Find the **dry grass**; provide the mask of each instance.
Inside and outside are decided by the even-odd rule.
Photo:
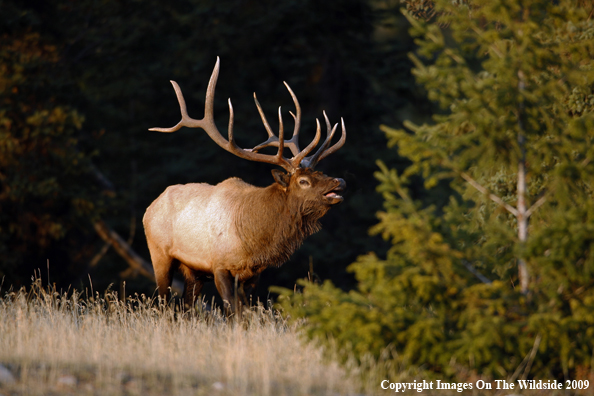
[[[44,289],[35,283],[29,292],[4,293],[0,298],[0,365],[9,370],[13,378],[0,380],[0,395],[87,395],[337,395],[357,393],[361,388],[357,380],[337,364],[325,359],[323,350],[305,342],[294,326],[290,325],[273,310],[256,307],[241,322],[226,319],[218,312],[196,312],[183,314],[171,307],[159,305],[143,296],[121,302],[114,293],[86,298],[76,292],[67,295]]]

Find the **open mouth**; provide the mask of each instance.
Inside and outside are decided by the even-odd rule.
[[[323,195],[325,196],[325,197],[333,199],[342,199],[344,198],[340,195],[335,192],[337,191],[331,191]]]
[[[343,198],[339,193],[343,191],[346,186],[346,183],[341,179],[335,179],[339,182],[338,185],[328,192],[324,194],[324,198],[325,197],[331,201],[332,204],[342,202]]]

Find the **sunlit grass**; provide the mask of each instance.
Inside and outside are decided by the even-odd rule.
[[[154,300],[141,296],[120,300],[115,292],[86,297],[76,291],[66,294],[44,289],[36,282],[29,291],[3,292],[0,298],[0,363],[12,373],[13,380],[0,381],[0,394],[33,395],[41,394],[212,395],[320,395],[355,394],[361,388],[355,377],[347,374],[346,369],[327,359],[322,349],[304,341],[294,325],[290,325],[274,310],[260,306],[254,308],[240,321],[228,319],[218,311],[199,311],[182,313],[173,307],[156,304]]]

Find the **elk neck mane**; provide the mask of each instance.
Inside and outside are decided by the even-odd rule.
[[[234,203],[238,206],[233,210],[237,215],[235,219],[235,229],[242,242],[243,248],[250,261],[245,263],[251,266],[257,272],[271,266],[279,266],[288,260],[292,253],[300,247],[305,238],[320,230],[321,226],[319,220],[329,208],[310,202],[303,202],[278,184],[274,183],[264,188],[250,186],[245,193],[238,196]]]

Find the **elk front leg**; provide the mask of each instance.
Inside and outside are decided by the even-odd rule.
[[[253,292],[259,280],[260,276],[259,274],[252,277],[241,283],[238,292],[238,296],[240,297],[244,307],[249,307],[251,302],[250,300]]]
[[[233,299],[233,288],[234,278],[228,270],[220,269],[214,271],[214,279],[215,285],[220,295],[223,300],[225,311],[230,312],[234,312]]]

